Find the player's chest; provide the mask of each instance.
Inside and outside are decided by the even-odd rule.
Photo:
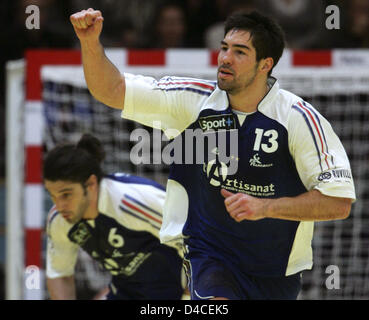
[[[188,153],[193,153],[193,161],[200,162],[201,155],[206,163],[216,158],[222,162],[229,163],[242,161],[242,163],[254,168],[270,168],[277,164],[284,161],[289,154],[288,141],[288,133],[285,127],[278,122],[266,116],[259,112],[249,115],[241,121],[235,113],[224,111],[221,113],[213,113],[205,112],[201,113],[196,121],[188,128],[185,131],[180,138],[183,146],[182,150],[187,155],[186,159],[191,159]]]
[[[131,230],[118,223],[115,219],[99,213],[99,216],[94,220],[83,220],[73,226],[69,232],[68,237],[72,242],[76,243],[95,258],[100,256],[107,257],[120,258],[126,255],[137,251],[142,248],[144,242],[149,235],[145,232]]]

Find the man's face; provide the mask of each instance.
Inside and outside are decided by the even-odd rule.
[[[58,211],[63,217],[67,221],[72,224],[76,223],[82,219],[90,203],[87,190],[83,188],[81,184],[67,181],[51,181],[45,180],[45,186],[51,197]]]
[[[236,94],[246,88],[253,83],[257,74],[259,64],[256,60],[256,51],[253,45],[248,31],[233,29],[226,34],[224,39],[221,43],[221,48],[218,57],[218,71],[217,76],[219,88],[226,91],[230,94]]]

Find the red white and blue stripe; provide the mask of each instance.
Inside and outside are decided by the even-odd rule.
[[[326,170],[330,170],[334,165],[333,155],[329,153],[329,150],[324,131],[319,116],[315,110],[304,101],[301,101],[291,107],[298,111],[303,116],[306,123],[308,127],[314,142],[315,147],[317,152],[319,164],[322,171]]]
[[[206,81],[192,78],[178,77],[166,77],[162,79],[156,84],[163,90],[168,91],[190,91],[202,95],[210,96],[213,91],[215,90],[216,86],[216,81]]]
[[[49,226],[53,220],[57,215],[59,212],[57,210],[56,205],[53,205],[49,212],[47,216],[47,226]]]
[[[124,194],[124,196],[119,207],[123,211],[128,214],[134,217],[152,225],[156,229],[160,230],[162,222],[162,217],[161,213],[146,205],[142,203],[142,202],[127,194]]]

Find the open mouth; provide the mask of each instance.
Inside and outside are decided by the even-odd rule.
[[[218,71],[218,75],[222,77],[228,77],[233,76],[233,74],[229,69],[223,68],[219,68]]]

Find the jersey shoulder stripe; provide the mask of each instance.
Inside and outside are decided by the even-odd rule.
[[[214,90],[215,88],[215,86],[208,83],[206,83],[198,81],[194,81],[184,80],[184,79],[181,81],[172,81],[158,82],[158,85],[170,86],[171,85],[179,87],[183,85],[197,86],[202,88],[205,89]]]
[[[310,108],[303,104],[303,102],[299,102],[291,107],[298,111],[303,117],[308,127],[312,137],[317,153],[319,160],[319,164],[322,172],[324,171],[323,166],[323,158],[328,170],[331,169],[329,164],[328,157],[330,157],[332,162],[332,156],[328,152],[328,148],[325,137],[324,132],[317,114]]]
[[[186,91],[196,93],[201,95],[210,96],[212,92],[210,92],[193,88],[181,87],[177,87],[173,88],[163,89],[166,91]]]
[[[311,111],[317,121],[318,124],[323,137],[324,145],[325,149],[326,147],[326,152],[331,158],[332,165],[334,166],[334,160],[333,155],[329,153],[328,145],[327,142],[325,133],[321,123],[320,118],[316,111],[308,104],[304,101],[302,103],[305,107]]]
[[[318,139],[319,144],[321,148],[321,152],[324,156],[324,159],[328,169],[330,169],[329,162],[328,164],[328,159],[327,146],[323,143],[324,132],[323,128],[316,123],[320,122],[316,120],[318,117],[316,113],[312,111],[312,108],[308,108],[306,104],[307,103],[303,104],[302,102],[299,102],[298,105],[303,108],[307,112],[309,117],[312,121],[314,127],[317,133]]]
[[[147,219],[145,219],[137,215],[129,210],[128,209],[126,206],[120,205],[119,206],[120,210],[121,210],[126,213],[132,216],[137,219],[138,219],[147,223],[149,223],[149,220]]]
[[[216,86],[216,82],[199,79],[192,78],[172,77],[166,77],[157,82],[158,87],[166,91],[188,91],[204,95],[210,96],[213,91],[215,90]]]
[[[122,200],[121,206],[120,204],[118,208],[127,214],[128,214],[136,219],[143,221],[146,223],[150,224],[153,227],[158,230],[160,230],[161,224],[160,222],[160,224],[155,221],[148,218],[148,217],[141,213],[136,210],[132,209],[128,204],[127,206],[127,202]]]
[[[131,201],[135,203],[145,209],[149,211],[155,215],[160,219],[162,218],[162,217],[161,213],[157,211],[152,208],[151,208],[140,201],[127,194],[125,194],[125,197]]]
[[[51,226],[50,225],[55,218],[57,216],[59,212],[57,210],[55,205],[53,205],[49,211],[47,217],[47,226]]]
[[[121,209],[124,209],[124,211],[149,223],[153,226],[159,229],[160,229],[162,223],[162,219],[158,217],[146,208],[140,205],[139,204],[138,200],[137,200],[130,196],[128,198],[126,194],[125,194],[123,199],[121,201]],[[132,201],[133,198],[136,201]]]

